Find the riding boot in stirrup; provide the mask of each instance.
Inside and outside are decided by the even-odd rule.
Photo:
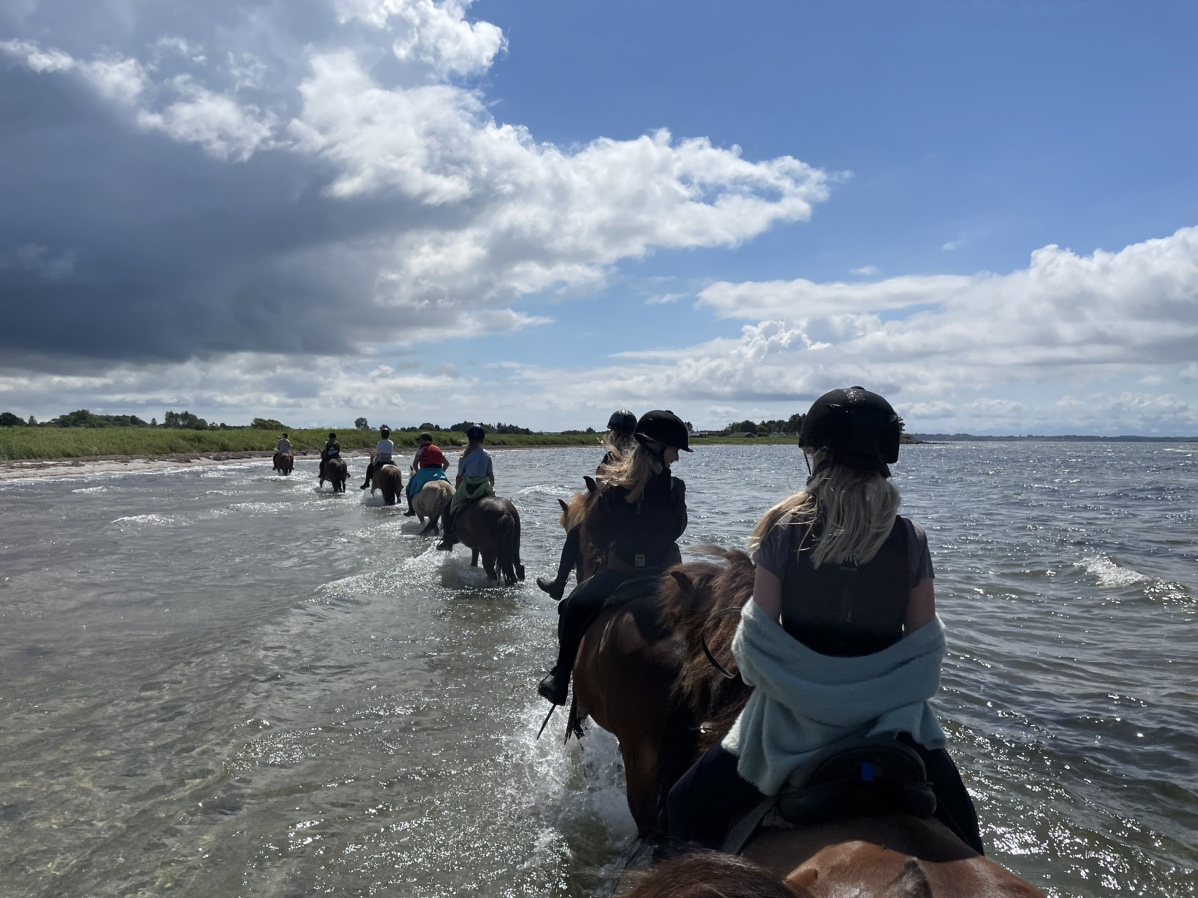
[[[538,587],[556,601],[560,601],[564,593],[565,583],[559,580],[538,577],[536,580]]]
[[[443,536],[441,542],[436,545],[436,550],[447,551],[452,550],[457,541],[454,532],[454,524],[452,515],[447,509],[442,516],[442,528]]]
[[[554,705],[564,705],[567,699],[570,675],[569,671],[562,673],[560,666],[555,665],[554,669],[539,682],[538,689],[539,694]]]

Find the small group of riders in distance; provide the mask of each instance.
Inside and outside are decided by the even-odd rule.
[[[810,819],[844,819],[859,799],[860,780],[885,779],[892,769],[914,770],[917,783],[909,788],[899,824],[875,811],[877,835],[840,838],[844,846],[878,842],[868,862],[854,853],[855,863],[883,870],[896,857],[895,877],[908,876],[915,862],[930,888],[908,894],[949,895],[1041,895],[1031,885],[985,858],[975,806],[946,747],[946,735],[931,707],[946,651],[945,629],[936,612],[933,567],[927,536],[919,525],[898,513],[900,498],[889,469],[899,456],[901,423],[890,402],[858,385],[820,395],[805,417],[798,440],[809,474],[803,487],[764,512],[749,539],[742,593],[731,608],[724,648],[709,648],[706,631],[718,615],[713,613],[686,639],[676,686],[665,685],[662,702],[675,702],[693,661],[719,669],[711,687],[691,686],[711,697],[734,679],[742,694],[720,730],[700,712],[679,741],[688,747],[672,766],[659,757],[647,769],[660,780],[651,790],[652,814],[633,795],[634,735],[617,732],[628,778],[629,803],[642,836],[653,837],[656,858],[674,865],[722,851],[742,851],[776,872],[793,868],[763,847],[754,855],[747,847],[789,794],[793,806],[812,803],[812,782],[844,805],[811,811]],[[611,415],[603,440],[604,456],[575,504],[562,503],[565,539],[555,577],[537,577],[537,586],[557,602],[557,653],[536,690],[554,707],[566,705],[575,675],[571,728],[589,714],[609,730],[592,708],[601,703],[609,716],[641,699],[633,688],[599,702],[580,699],[583,658],[618,650],[612,610],[718,578],[712,563],[683,563],[679,543],[688,523],[685,483],[671,470],[682,454],[691,452],[689,427],[670,410],[655,409],[640,416],[622,408]],[[455,519],[464,504],[494,496],[495,477],[482,426],[473,425],[458,463],[452,502],[443,509],[441,549],[452,549],[458,538]],[[409,490],[446,477],[447,461],[428,433],[420,434]],[[804,876],[836,880],[835,862],[809,845]],[[369,487],[375,470],[392,462],[395,447],[384,427],[362,489]],[[819,781],[851,757],[854,783]],[[640,645],[664,639],[669,622],[640,627]],[[329,435],[320,466],[341,454],[334,434]],[[704,877],[738,876],[741,867],[707,868]],[[791,887],[802,878],[796,865],[784,878]],[[661,894],[716,894],[700,889]],[[803,783],[795,771],[813,771]],[[579,581],[567,592],[571,571]],[[605,635],[587,637],[593,625]],[[729,674],[716,655],[737,671]]]

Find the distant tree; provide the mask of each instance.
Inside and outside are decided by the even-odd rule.
[[[688,433],[693,433],[694,429],[692,424],[690,421],[686,421],[685,424]]]
[[[416,429],[420,431],[437,432],[443,431],[440,425],[429,422],[424,422]],[[451,428],[452,430],[457,428]]]
[[[789,433],[797,433],[801,431],[805,418],[805,414],[801,413],[794,413],[787,421],[784,430]]]
[[[156,418],[152,418],[150,424],[151,427],[155,427],[157,426],[157,422]]]
[[[33,415],[30,415],[28,422],[28,426],[37,426],[38,423],[36,419]]]
[[[366,417],[359,417],[355,419],[354,424],[355,429],[363,431],[369,430],[370,426]]]
[[[167,411],[164,417],[163,426],[170,428],[203,430],[207,430],[209,426],[207,421],[187,411],[181,413],[177,413],[173,411]]]
[[[256,429],[285,431],[289,428],[282,423],[274,419],[270,419],[254,418],[251,423],[251,428]]]
[[[730,423],[726,429],[727,432],[732,433],[749,432],[756,433],[758,426],[756,422],[747,419],[742,421]]]
[[[52,422],[61,427],[100,427],[104,426],[106,422],[100,420],[88,410],[84,409],[80,409],[58,417]]]
[[[20,426],[25,423],[21,418],[10,412],[0,413],[0,426]]]
[[[897,418],[900,434],[905,432],[905,423],[902,417],[900,416]]]

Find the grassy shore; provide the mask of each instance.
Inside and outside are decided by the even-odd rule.
[[[196,430],[138,427],[74,428],[14,426],[0,428],[0,461],[21,461],[115,457],[145,458],[191,454],[204,455],[231,453],[273,452],[280,433],[256,429]],[[562,447],[575,446],[598,447],[601,435],[594,433],[536,433],[532,434],[487,434],[486,446],[499,448]],[[319,451],[324,445],[329,429],[306,429],[287,432],[296,453]],[[337,431],[342,449],[347,452],[372,449],[378,439],[377,431]],[[695,438],[693,445],[791,443],[793,438],[708,438]],[[445,448],[466,446],[467,441],[464,432],[435,432],[433,436],[437,444]],[[409,432],[393,432],[391,436],[398,449],[412,449],[418,434]]]

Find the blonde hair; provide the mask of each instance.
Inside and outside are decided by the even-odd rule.
[[[619,431],[608,430],[602,437],[601,446],[617,460],[630,453],[635,444],[635,440],[632,434]]]
[[[481,448],[483,443],[483,439],[469,441],[467,446],[459,458],[459,463],[474,451]]]
[[[833,463],[826,453],[817,450],[813,457],[814,472],[803,489],[770,508],[756,526],[749,540],[750,553],[755,552],[775,526],[804,526],[809,534],[818,526],[823,528],[813,546],[812,565],[817,568],[825,562],[841,563],[854,555],[862,564],[872,560],[890,534],[901,500],[897,487],[879,473]]]
[[[617,460],[604,466],[597,474],[597,478],[602,484],[625,487],[628,491],[627,502],[632,503],[640,500],[649,481],[663,470],[664,463],[654,456],[654,452],[646,451],[646,447],[634,442]],[[649,445],[660,450],[666,449],[662,444],[649,440]]]

